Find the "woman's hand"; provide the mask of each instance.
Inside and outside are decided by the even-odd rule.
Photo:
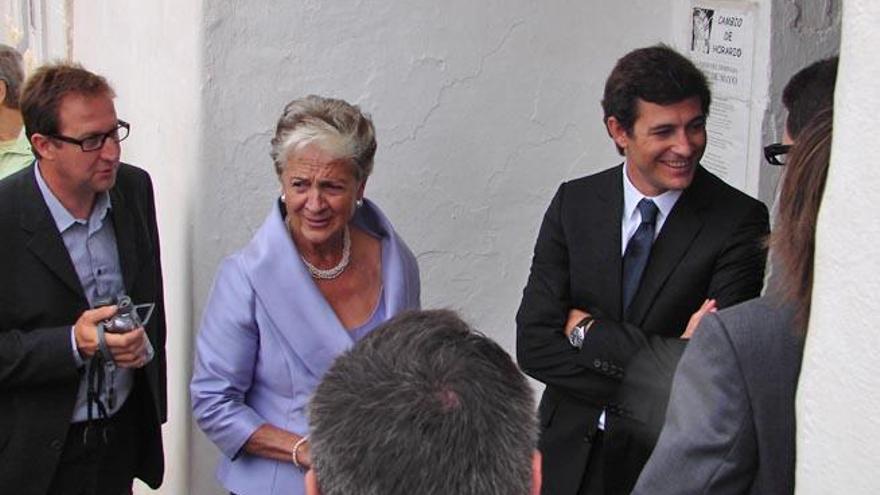
[[[686,340],[692,337],[703,317],[708,313],[717,311],[716,302],[714,299],[706,299],[699,309],[692,315],[684,332],[680,338]]]
[[[310,443],[307,438],[292,455],[296,455],[296,460],[305,471],[311,467]]]
[[[293,449],[295,445],[302,437],[296,434],[267,423],[260,426],[251,436],[244,445],[245,452],[254,455],[291,463],[293,462]],[[304,470],[311,467],[310,443],[306,441],[299,446],[297,460]]]

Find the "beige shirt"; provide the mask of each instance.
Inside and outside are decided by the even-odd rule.
[[[0,179],[26,167],[32,163],[34,159],[30,145],[23,130],[21,134],[16,140],[0,142]]]

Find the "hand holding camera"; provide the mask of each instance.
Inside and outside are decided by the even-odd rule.
[[[77,348],[83,358],[88,359],[98,353],[103,353],[105,360],[123,368],[139,368],[151,361],[154,354],[153,348],[143,329],[152,314],[153,304],[133,305],[129,296],[121,295],[115,298],[103,299],[96,304],[96,308],[85,311],[74,325],[74,332]],[[148,312],[142,318],[139,311],[144,309]]]

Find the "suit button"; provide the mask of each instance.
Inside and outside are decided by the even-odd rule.
[[[63,442],[57,439],[55,439],[50,443],[50,447],[55,450],[62,450],[63,446]]]
[[[602,363],[601,362],[598,358],[594,360],[593,364],[596,369],[601,368]]]

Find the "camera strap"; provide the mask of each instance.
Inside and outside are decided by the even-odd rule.
[[[108,416],[108,411],[101,399],[100,395],[101,391],[104,387],[104,368],[105,370],[103,355],[95,354],[92,358],[89,364],[87,380],[87,419],[90,424],[93,419],[93,409],[97,409],[97,415],[99,419],[106,419]]]
[[[115,372],[116,366],[111,353],[106,343],[105,324],[101,321],[97,326],[96,331],[98,342],[99,352],[94,355],[90,361],[87,380],[87,418],[90,423],[93,418],[93,405],[97,410],[99,419],[106,419],[114,406],[115,398]],[[101,399],[101,391],[107,386],[107,405]],[[105,385],[105,375],[110,378]]]
[[[107,345],[106,341],[106,337],[105,326],[104,322],[98,322],[96,329],[99,350],[105,361],[112,363],[113,359],[112,355]]]

